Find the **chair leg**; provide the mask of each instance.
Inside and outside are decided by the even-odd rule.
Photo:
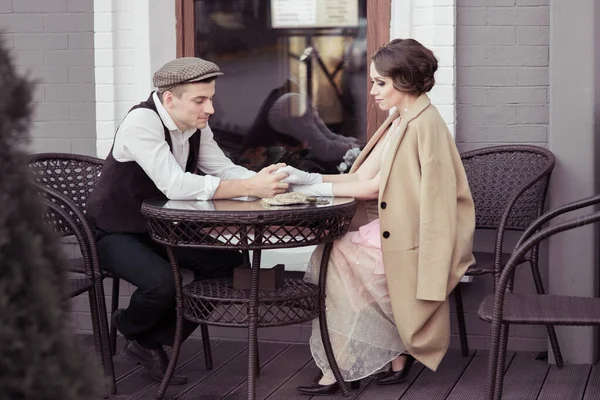
[[[556,365],[560,368],[564,367],[564,362],[562,356],[555,329],[554,325],[546,325],[547,329],[549,338],[551,345],[552,350],[555,358]]]
[[[495,400],[495,390],[496,382],[498,379],[498,372],[497,370],[499,353],[500,349],[501,322],[493,319],[490,334],[490,346],[488,356],[488,360],[486,380],[485,391],[485,400]]]
[[[113,276],[112,279],[112,291],[111,312],[111,316],[118,309],[119,303],[119,291],[120,279]],[[111,343],[111,350],[113,357],[116,353],[117,330],[116,326],[111,323],[110,339]]]
[[[89,290],[88,295],[90,314],[92,325],[92,332],[94,344],[94,348],[97,358],[97,360],[101,365],[104,371],[106,368],[105,361],[102,349],[100,326],[98,315],[98,310],[97,297],[94,288]]]
[[[538,254],[539,248],[535,246],[531,253],[531,258],[529,262],[531,267],[533,278],[536,288],[538,294],[545,294],[545,292],[538,265]],[[559,368],[563,367],[564,363],[560,349],[554,325],[546,325],[547,331],[553,354],[554,354],[556,364]]]
[[[461,349],[462,355],[467,358],[469,355],[468,339],[466,330],[466,326],[464,316],[461,287],[461,283],[459,283],[454,290],[454,294],[456,307],[456,311],[459,333]]]
[[[204,324],[201,324],[201,330],[203,347],[205,360],[205,366],[207,370],[212,370],[213,367],[212,354],[209,335],[208,326]]]
[[[497,365],[496,370],[496,375],[495,388],[494,392],[495,400],[501,400],[502,397],[503,381],[505,370],[505,364],[507,348],[508,337],[509,329],[509,324],[502,324],[500,334],[499,349]]]
[[[97,350],[99,350],[105,378],[108,381],[110,394],[116,394],[116,381],[113,360],[110,345],[110,341],[107,314],[102,280],[98,279],[92,288],[88,293],[90,305],[90,311],[94,333],[94,339],[96,344],[100,346]]]

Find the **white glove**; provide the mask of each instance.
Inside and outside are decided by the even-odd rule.
[[[333,192],[333,188],[332,190],[333,183],[316,183],[318,184],[304,185],[289,185],[289,191],[298,192],[306,194],[310,196],[329,197],[334,197]]]
[[[295,168],[291,166],[285,166],[275,171],[276,174],[282,172],[288,174],[288,177],[280,181],[283,183],[287,183],[295,185],[309,185],[321,183],[323,182],[323,178],[321,174],[315,173],[309,173]]]

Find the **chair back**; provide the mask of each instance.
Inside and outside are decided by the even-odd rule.
[[[48,206],[44,216],[45,220],[55,233],[62,237],[73,236],[77,238],[83,258],[83,265],[70,265],[68,270],[76,272],[84,272],[90,277],[100,277],[100,271],[96,263],[95,236],[90,227],[85,215],[87,200],[98,181],[103,164],[103,160],[95,157],[64,153],[39,153],[31,156],[29,162],[29,167],[35,183],[38,187]],[[56,207],[60,208],[64,212],[57,212]],[[55,207],[48,207],[52,203]]]
[[[550,176],[555,164],[554,155],[548,150],[542,147],[525,145],[506,145],[489,147],[462,153],[461,156],[468,180],[475,206],[477,229],[499,229],[504,214],[508,212],[504,228],[512,230],[525,230],[543,211]]]
[[[68,198],[62,194],[48,187],[35,183],[34,184],[39,193],[45,200],[46,208],[44,216],[44,220],[54,233],[62,237],[74,235],[80,243],[87,243],[86,232],[85,229],[90,225],[83,221],[86,218],[79,208]],[[64,213],[57,213],[53,211],[57,207],[62,209]],[[47,207],[50,203],[54,207]],[[86,239],[82,242],[81,239]]]
[[[547,212],[538,218],[532,225],[523,235],[515,247],[507,264],[500,277],[497,290],[495,293],[495,305],[502,305],[506,289],[510,289],[510,281],[512,278],[516,267],[522,264],[526,254],[533,248],[538,246],[543,241],[557,234],[592,224],[596,224],[600,223],[600,212],[597,208],[600,203],[600,195],[597,194],[592,196],[563,205]],[[587,207],[594,208],[586,213],[577,215],[568,219],[563,218],[560,222],[551,223],[552,220],[567,213],[580,210]],[[539,296],[544,296],[544,293],[538,293]]]
[[[77,263],[69,266],[68,270],[74,272],[85,273],[91,279],[98,279],[102,277],[93,232],[87,223],[83,214],[67,197],[44,186],[36,185],[45,200],[46,210],[44,217],[45,222],[54,232],[60,236],[67,236],[71,235],[75,236],[79,244],[82,255],[81,263]]]
[[[73,154],[61,153],[39,153],[31,156],[29,166],[36,182],[40,185],[47,187],[64,195],[69,199],[72,200],[80,211],[85,214],[87,199],[95,187],[100,175],[103,164],[103,160],[95,157]]]

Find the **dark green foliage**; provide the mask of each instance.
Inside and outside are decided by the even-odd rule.
[[[0,98],[0,399],[20,400],[84,400],[101,398],[98,389],[102,388],[102,375],[96,365],[83,354],[69,324],[70,316],[64,300],[66,278],[63,269],[64,263],[58,240],[46,227],[43,220],[43,202],[30,182],[26,152],[33,85],[30,81],[16,73],[9,52],[4,44],[0,42],[0,87],[2,91]]]

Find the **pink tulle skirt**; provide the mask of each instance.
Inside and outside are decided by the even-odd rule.
[[[376,274],[385,274],[382,257],[379,218],[365,225],[360,227],[358,231],[348,233],[348,238],[354,245],[362,246],[364,252],[368,248],[376,250],[372,253],[375,262],[365,266],[371,269]]]
[[[332,346],[344,379],[348,381],[361,379],[375,372],[403,352],[404,348],[394,322],[382,257],[379,220],[377,219],[355,231],[351,232],[334,242],[328,266],[326,296],[326,313]],[[316,319],[313,323],[313,333],[310,340],[311,350],[316,363],[327,376],[331,374],[320,338],[318,323]],[[322,250],[320,245],[311,258],[305,279],[317,283]]]

